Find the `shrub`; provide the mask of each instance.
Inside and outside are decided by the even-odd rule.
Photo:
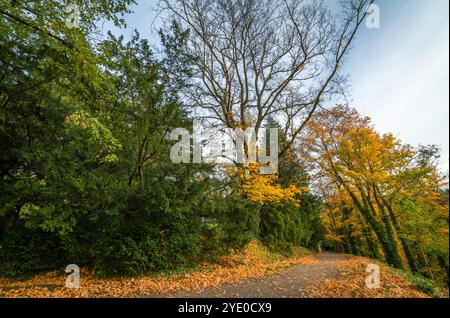
[[[18,222],[5,231],[3,237],[4,239],[0,246],[0,275],[9,277],[24,278],[28,277],[37,271],[51,269],[66,265],[65,262],[64,252],[61,246],[61,242],[59,238],[53,234],[39,230],[27,229],[22,222]]]

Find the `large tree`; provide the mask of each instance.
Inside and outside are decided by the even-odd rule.
[[[178,30],[189,30],[189,36],[177,53],[178,59],[193,58],[190,85],[182,92],[185,103],[196,110],[197,115],[206,119],[212,124],[233,128],[255,127],[257,133],[271,115],[281,121],[284,133],[289,139],[279,151],[282,156],[292,144],[316,110],[330,98],[345,91],[345,77],[340,73],[344,60],[359,29],[367,15],[367,7],[374,1],[366,0],[350,0],[341,3],[342,12],[335,13],[321,1],[272,0],[160,0],[161,10],[165,12],[169,23],[173,22]]]

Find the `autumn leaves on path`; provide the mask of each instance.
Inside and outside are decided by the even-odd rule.
[[[38,275],[26,281],[22,281],[0,278],[0,297],[139,297],[144,298],[165,297],[169,298],[180,297],[207,297],[242,298],[255,297],[260,298],[351,297],[426,297],[428,296],[415,290],[411,282],[400,273],[380,263],[380,277],[381,283],[379,289],[368,289],[365,284],[367,265],[375,261],[365,258],[347,255],[327,253],[303,256],[299,255],[286,258],[270,252],[257,242],[252,242],[242,251],[220,258],[217,262],[204,264],[199,268],[189,273],[158,276],[148,276],[132,278],[128,277],[101,279],[95,276],[93,272],[85,268],[81,268],[80,283],[81,289],[65,289],[65,273],[56,271]]]
[[[420,298],[428,296],[413,289],[411,283],[394,272],[389,268],[381,264],[380,280],[380,289],[368,289],[365,283],[367,274],[365,270],[370,260],[364,258],[347,255],[327,253],[323,253],[312,256],[318,262],[296,265],[282,270],[276,274],[257,277],[230,284],[207,288],[199,292],[187,292],[173,293],[168,297],[211,298],[219,297],[234,298],[332,298],[338,297],[351,298],[400,298],[407,297]]]
[[[252,278],[242,281],[204,289],[200,292],[195,293],[183,292],[171,294],[170,297],[191,298],[199,297],[212,298],[216,297],[237,298],[241,297],[244,298],[296,298],[306,296],[305,292],[310,286],[314,286],[317,282],[325,280],[337,279],[341,276],[336,265],[336,261],[344,261],[350,257],[348,256],[324,253],[313,256],[318,261],[307,264],[301,264],[290,267],[272,275],[268,275]]]

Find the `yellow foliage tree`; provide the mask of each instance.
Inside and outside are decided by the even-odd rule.
[[[319,172],[319,176],[338,189],[343,189],[351,199],[354,207],[376,235],[377,243],[382,246],[384,256],[390,264],[400,268],[405,268],[405,258],[410,269],[419,271],[416,259],[425,257],[424,253],[417,253],[414,242],[405,237],[405,224],[410,216],[402,212],[399,206],[404,198],[416,201],[426,201],[429,208],[439,197],[439,188],[442,184],[437,168],[431,161],[436,152],[432,146],[416,149],[409,145],[404,145],[390,133],[382,135],[375,131],[369,117],[363,117],[354,109],[344,106],[338,106],[330,110],[324,110],[317,113],[307,126],[307,133],[304,137],[303,143],[306,156]],[[437,213],[435,208],[433,214],[442,219],[441,214]]]
[[[291,203],[299,207],[299,196],[303,193],[308,192],[307,188],[299,187],[295,185],[291,185],[284,187],[277,183],[278,179],[278,174],[264,175],[260,174],[260,164],[256,163],[251,163],[246,168],[238,167],[237,169],[240,182],[240,191],[251,200],[259,204],[272,203],[272,204]]]

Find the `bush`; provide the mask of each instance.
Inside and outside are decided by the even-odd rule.
[[[191,266],[202,257],[201,246],[202,225],[199,217],[193,215],[195,208],[185,205],[184,207],[174,204],[162,209],[157,209],[162,205],[154,202],[150,205],[147,201],[149,197],[145,195],[140,198],[133,198],[134,202],[129,207],[141,207],[136,210],[126,211],[117,217],[116,226],[104,225],[105,229],[104,234],[91,249],[93,264],[96,273],[100,276],[129,275],[141,275],[147,273],[154,273],[174,270]]]
[[[182,268],[192,267],[195,259],[190,256],[197,255],[196,246],[187,246],[180,238],[170,237],[165,240],[148,236],[136,240],[130,237],[117,237],[114,239],[102,241],[95,249],[95,254],[94,269],[97,275],[103,277],[115,276],[120,275],[135,276],[152,273],[165,272]]]
[[[266,245],[273,249],[280,251],[290,251],[295,246],[307,246],[311,239],[313,232],[311,226],[308,221],[307,215],[301,213],[300,209],[293,205],[264,205],[261,210],[260,238]]]
[[[37,271],[53,269],[61,266],[65,266],[65,254],[62,248],[60,239],[54,234],[38,230],[27,229],[22,222],[18,222],[5,231],[3,237],[3,241],[0,246],[0,275],[3,276],[21,278],[27,278]]]

